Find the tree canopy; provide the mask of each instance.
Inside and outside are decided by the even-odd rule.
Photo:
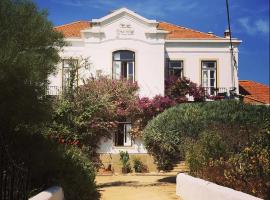
[[[53,25],[47,18],[47,12],[44,10],[39,10],[33,2],[26,0],[1,0],[0,4],[0,77],[0,126],[3,132],[11,131],[23,124],[28,125],[32,123],[36,123],[47,115],[44,114],[47,109],[45,98],[45,90],[48,83],[48,75],[54,71],[56,65],[60,58],[58,54],[59,50],[64,44],[62,33],[57,32],[53,29]]]

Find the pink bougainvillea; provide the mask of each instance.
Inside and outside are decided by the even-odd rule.
[[[196,101],[204,101],[206,97],[204,88],[191,81],[190,80],[190,79],[184,77],[182,78],[178,78],[174,76],[170,76],[165,82],[165,89],[166,95],[173,99],[179,103],[182,103],[188,101],[187,96],[192,96],[195,102]]]

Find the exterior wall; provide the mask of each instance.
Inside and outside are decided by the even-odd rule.
[[[79,63],[83,62],[83,58],[88,60],[89,66],[79,69],[79,84],[82,84],[83,80],[96,75],[96,71],[101,71],[103,75],[107,75],[112,78],[112,55],[114,51],[121,50],[129,50],[135,52],[135,81],[137,81],[140,88],[139,95],[142,97],[152,97],[156,95],[164,95],[165,61],[166,58],[184,60],[184,76],[188,77],[194,82],[201,84],[201,60],[217,60],[217,87],[224,88],[228,90],[232,87],[236,87],[238,92],[238,80],[236,71],[232,72],[231,61],[231,56],[229,50],[229,40],[210,41],[197,40],[173,41],[165,40],[166,33],[156,28],[157,22],[149,20],[137,16],[123,13],[110,18],[106,17],[94,21],[93,25],[90,29],[81,31],[82,38],[78,39],[70,38],[66,38],[70,45],[64,48],[60,56],[64,59],[72,58],[79,59]],[[136,139],[132,147],[114,147],[112,140],[102,141],[98,153],[103,153],[118,154],[120,150],[127,151],[131,154],[143,154],[147,153],[140,139]],[[62,87],[62,64],[59,63],[55,72],[49,79],[51,86]],[[57,89],[53,88],[51,94],[57,93]],[[238,63],[238,51],[236,48],[236,58]],[[232,80],[232,74],[235,74],[235,81]]]
[[[157,172],[157,167],[152,156],[150,156],[144,146],[141,138],[136,138],[136,139],[132,141],[132,146],[130,147],[127,146],[123,147],[114,146],[114,144],[113,139],[102,139],[100,142],[100,148],[96,151],[99,155],[100,160],[102,164],[102,168],[106,169],[110,166],[111,166],[111,170],[115,173],[121,173],[122,167],[122,165],[120,161],[120,151],[126,151],[129,153],[131,166],[133,169],[133,159],[135,158],[139,158],[145,166],[148,173],[149,172]]]
[[[122,165],[120,161],[120,156],[119,154],[105,153],[101,153],[103,154],[99,154],[100,161],[101,161],[103,165],[102,167],[107,170],[110,165],[113,173],[122,173]],[[133,159],[138,157],[146,168],[146,171],[144,172],[158,172],[157,167],[154,161],[153,157],[146,153],[139,153],[141,154],[136,153],[132,153],[128,156],[130,156],[130,162],[132,170],[134,173],[133,164]]]
[[[231,57],[229,49],[229,43],[195,43],[197,42],[190,43],[165,43],[166,58],[174,60],[176,59],[184,61],[184,76],[187,77],[197,84],[201,84],[201,61],[206,60],[213,60],[217,61],[217,87],[227,88],[236,87],[238,88],[238,84],[233,84],[232,80],[232,76]],[[238,83],[238,78],[239,77],[235,76],[235,83]],[[237,57],[238,51],[236,51],[236,59]]]
[[[126,151],[130,154],[139,153],[143,154],[148,152],[147,151],[144,146],[141,138],[136,138],[136,139],[132,141],[132,146],[130,147],[127,146],[123,147],[114,146],[114,144],[113,139],[102,139],[100,142],[100,147],[97,152],[98,153],[104,153],[119,154],[120,151]]]
[[[99,36],[94,35],[91,33],[86,32],[83,39],[71,40],[69,47],[65,47],[61,55],[62,58],[71,58],[69,57],[88,59],[90,66],[86,69],[81,69],[79,75],[81,81],[78,83],[82,83],[82,79],[86,79],[90,76],[95,75],[97,70],[101,70],[102,74],[112,77],[112,52],[119,50],[129,50],[135,52],[135,81],[137,81],[140,88],[139,95],[142,96],[152,97],[158,94],[164,95],[164,35],[148,35],[147,33],[153,29],[151,26],[127,16],[123,16],[118,19],[114,19],[99,26],[100,33]],[[62,65],[59,63],[56,73],[49,78],[50,84],[52,86],[62,86]],[[122,24],[126,24],[131,27],[130,30],[133,31],[131,35],[119,35],[119,30]],[[155,72],[155,78],[153,78],[153,72]]]
[[[164,63],[164,48],[163,44],[149,44],[141,41],[129,40],[113,40],[102,43],[96,44],[87,44],[88,54],[84,54],[90,57],[90,61],[92,64],[93,71],[102,70],[103,74],[107,74],[112,76],[112,53],[117,50],[130,50],[135,52],[135,81],[137,81],[140,88],[139,92],[140,96],[145,96],[152,97],[158,94],[164,95],[164,69],[163,71]],[[153,71],[155,71],[155,79],[151,78]]]

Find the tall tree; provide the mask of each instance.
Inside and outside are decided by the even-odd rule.
[[[48,75],[54,71],[56,65],[60,58],[58,54],[64,43],[62,34],[55,31],[51,22],[47,18],[47,12],[44,10],[39,10],[35,4],[28,0],[1,0],[0,3],[0,132],[7,132],[13,131],[21,126],[27,126],[38,123],[46,116],[47,104],[45,96],[45,90],[48,83]]]

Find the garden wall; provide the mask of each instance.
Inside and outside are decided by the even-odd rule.
[[[49,188],[46,190],[29,199],[30,200],[64,200],[64,194],[62,188],[57,186],[55,186],[50,188]]]
[[[218,185],[208,181],[193,177],[183,173],[181,173],[177,175],[176,183],[177,181],[176,190],[176,194],[185,200],[211,200],[209,199],[218,200],[262,200],[262,199],[249,195],[245,193],[241,192],[225,187]]]

